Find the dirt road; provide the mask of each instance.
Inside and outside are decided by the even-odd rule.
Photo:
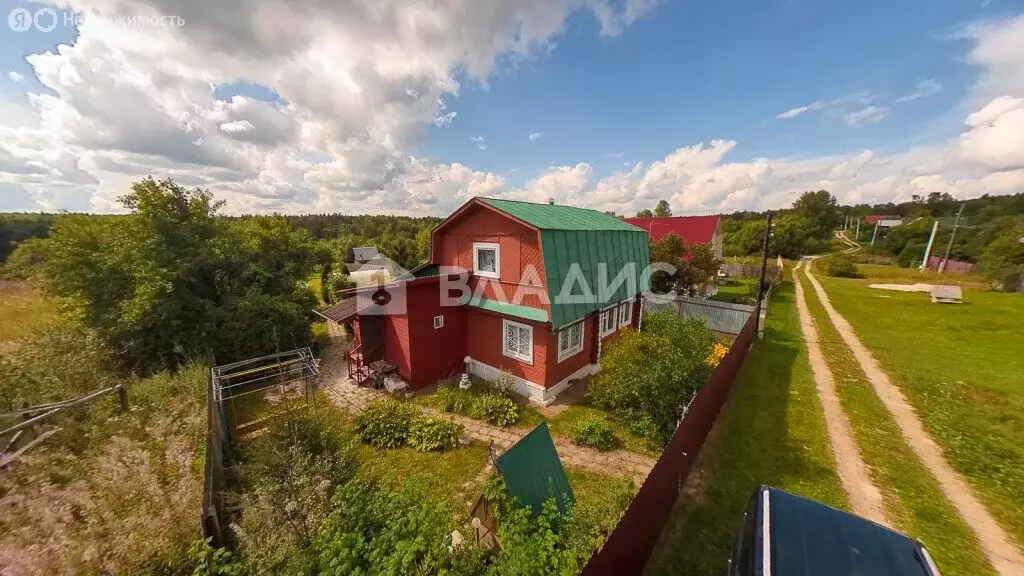
[[[1024,556],[983,505],[968,484],[946,461],[940,448],[926,431],[921,421],[900,390],[891,381],[878,362],[857,337],[849,323],[832,307],[827,294],[812,273],[808,263],[805,273],[838,333],[852,352],[881,401],[893,416],[908,444],[937,480],[942,491],[975,533],[985,554],[996,571],[1002,575],[1024,575]],[[797,282],[798,303],[801,307],[801,323],[804,319],[803,298]]]
[[[873,483],[851,432],[849,422],[840,404],[836,391],[834,379],[820,348],[817,330],[807,304],[801,283],[794,281],[797,305],[802,334],[806,344],[819,399],[823,409],[826,425],[834,455],[837,471],[853,513],[884,525],[891,526],[884,512],[881,492]],[[801,260],[793,271],[794,275],[805,264]]]

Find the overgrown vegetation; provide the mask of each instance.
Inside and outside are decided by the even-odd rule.
[[[408,443],[412,447],[422,452],[447,450],[456,448],[463,433],[463,426],[459,424],[443,418],[420,417],[415,419],[410,427]]]
[[[817,260],[814,266],[827,276],[847,278],[857,278],[861,276],[856,265],[848,255],[844,254],[831,254]]]
[[[404,445],[408,439],[411,426],[418,413],[414,407],[394,399],[388,399],[373,402],[362,412],[356,417],[356,425],[361,439],[368,444],[381,448],[394,448]]]
[[[602,420],[594,419],[592,420],[585,420],[578,423],[573,430],[572,436],[573,442],[579,445],[595,448],[601,450],[610,450],[614,444],[614,437],[612,427],[606,422]]]
[[[486,447],[459,448],[428,457],[409,448],[379,449],[357,443],[361,432],[344,421],[334,409],[326,406],[295,413],[274,423],[268,432],[241,450],[242,506],[237,559],[246,574],[447,574],[473,576],[576,574],[618,520],[634,493],[632,481],[569,470],[570,480],[577,494],[578,506],[559,514],[553,500],[539,517],[510,502],[499,481],[476,485],[471,490],[485,489],[501,519],[501,551],[495,554],[474,545],[462,500],[451,500],[453,484],[480,470],[486,461]],[[473,457],[448,478],[449,461],[428,465],[424,459],[459,457],[462,452]],[[452,547],[451,532],[456,529],[468,537],[461,546]],[[392,461],[391,454],[415,455],[415,462]]]
[[[32,574],[82,573],[191,575],[196,563],[193,545],[199,537],[197,519],[202,497],[202,457],[198,450],[205,429],[205,368],[189,364],[173,374],[164,372],[141,380],[118,374],[101,338],[66,318],[58,330],[52,326],[30,334],[0,359],[0,405],[4,409],[71,399],[120,382],[127,385],[130,411],[121,413],[113,396],[104,397],[50,419],[47,425],[59,428],[46,442],[14,463],[0,477],[0,570],[5,573]],[[6,426],[14,421],[1,418]]]
[[[527,416],[531,421],[539,418],[536,413],[522,407],[509,382],[495,382],[477,381],[467,390],[459,389],[457,381],[445,381],[439,385],[437,391],[424,401],[445,412],[456,413],[487,422],[493,425],[504,427],[525,423]]]
[[[678,319],[668,310],[643,315],[643,332],[626,330],[610,343],[602,357],[602,370],[589,386],[588,399],[594,405],[609,410],[622,422],[628,423],[633,432],[648,439],[653,445],[662,446],[669,441],[686,406],[710,375],[711,368],[706,359],[712,355],[716,341],[713,333],[699,319]]]

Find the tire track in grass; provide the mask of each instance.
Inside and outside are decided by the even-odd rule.
[[[999,574],[1019,576],[1024,573],[1024,557],[993,517],[983,505],[967,483],[948,463],[938,445],[925,429],[921,421],[900,390],[890,380],[880,365],[856,336],[849,324],[832,306],[827,295],[808,268],[806,274],[828,316],[838,333],[849,348],[884,406],[890,413],[908,444],[936,479],[941,489],[976,535],[984,552],[992,565]]]
[[[819,343],[836,381],[836,390],[872,478],[881,491],[887,516],[895,528],[925,542],[942,571],[951,574],[995,574],[974,534],[942,491],[938,483],[907,443],[895,421],[876,394],[861,367],[830,321],[824,308],[814,292],[806,290],[810,312],[819,330]],[[800,278],[802,285],[808,280]]]
[[[853,513],[883,525],[890,525],[883,506],[881,492],[873,483],[851,430],[849,421],[838,400],[833,376],[819,346],[819,335],[808,307],[802,285],[798,277],[798,270],[805,262],[801,260],[793,270],[801,329],[816,383],[818,398],[823,410],[829,437],[835,456],[836,468],[850,502],[850,507]]]

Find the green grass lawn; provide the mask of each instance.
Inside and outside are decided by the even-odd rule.
[[[681,496],[672,511],[644,573],[652,575],[720,575],[730,552],[735,529],[752,492],[758,485],[767,484],[844,509],[845,497],[834,469],[833,458],[799,326],[792,283],[785,282],[774,292],[767,320],[766,339],[755,344],[744,364],[730,398],[697,463],[696,478]]]
[[[724,283],[719,285],[717,293],[708,299],[715,301],[753,305],[756,301],[758,278],[731,278],[724,281]]]
[[[589,509],[596,517],[601,527],[610,533],[614,528],[623,513],[628,506],[637,489],[633,481],[627,478],[613,477],[586,470],[574,468],[566,468],[566,473],[573,491],[578,506]]]
[[[645,439],[631,432],[627,426],[613,418],[607,411],[585,405],[572,405],[563,410],[556,416],[548,420],[550,430],[553,435],[571,438],[574,430],[579,423],[586,420],[602,420],[608,423],[612,428],[615,441],[614,449],[623,449],[657,458],[661,452],[660,448],[652,448]]]
[[[890,292],[868,289],[864,284],[893,270],[877,270],[861,265],[862,272],[871,274],[868,279],[852,281],[818,276],[836,309],[844,316],[921,417],[927,430],[943,449],[948,462],[970,482],[988,508],[1020,544],[1024,546],[1024,514],[1020,512],[1024,496],[1024,304],[1024,296],[965,288],[963,305],[932,304],[927,294]],[[953,275],[942,275],[943,283],[957,278]]]
[[[6,342],[18,339],[30,333],[35,326],[56,319],[57,315],[53,302],[48,300],[28,283],[20,281],[0,281],[0,342]]]
[[[941,571],[953,574],[994,574],[974,536],[953,505],[944,497],[936,480],[907,444],[893,418],[877,396],[856,360],[831,323],[812,286],[803,274],[799,274],[819,335],[820,346],[832,372],[842,407],[848,418],[858,446],[874,482],[882,493],[887,516],[897,529],[926,543]]]

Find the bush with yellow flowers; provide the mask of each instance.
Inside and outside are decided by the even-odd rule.
[[[721,343],[715,343],[712,353],[706,358],[705,362],[712,367],[717,367],[728,351],[729,349]]]

